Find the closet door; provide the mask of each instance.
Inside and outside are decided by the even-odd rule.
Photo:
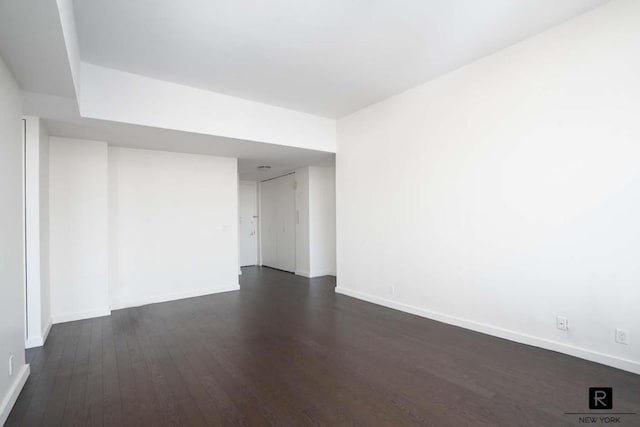
[[[291,272],[295,272],[295,175],[291,174],[277,179],[279,191],[278,216],[281,226],[278,233],[277,242],[278,264],[280,269]]]
[[[277,224],[278,223],[277,212],[277,202],[276,198],[278,194],[275,180],[261,182],[261,191],[260,195],[261,205],[261,238],[262,264],[271,267],[278,268],[277,255],[277,233],[279,228]]]
[[[261,217],[262,231],[261,244],[263,265],[291,272],[295,271],[295,175],[291,174],[278,178],[261,182]]]

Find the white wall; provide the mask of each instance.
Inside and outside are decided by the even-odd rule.
[[[50,221],[50,266],[51,312],[54,323],[109,314],[108,291],[108,237],[107,233],[108,219],[108,155],[106,142],[54,138],[50,138],[50,203],[49,207]]]
[[[26,126],[25,157],[25,204],[27,272],[26,276],[27,282],[27,325],[26,348],[42,346],[51,325],[49,289],[48,228],[48,166],[49,136],[43,124],[38,117],[25,116]]]
[[[309,167],[296,169],[295,176],[296,183],[295,188],[296,218],[296,251],[295,264],[296,262],[295,274],[307,277],[311,277],[311,271],[309,229]]]
[[[331,152],[335,152],[335,120],[238,98],[94,65],[83,63],[79,102],[80,114],[84,117],[211,135]]]
[[[49,149],[49,136],[46,129],[40,120],[39,133],[39,211],[40,215],[39,219],[40,249],[40,310],[42,341],[44,344],[51,326],[50,280],[49,255]]]
[[[638,103],[640,96],[640,2],[628,0],[613,2],[537,36],[421,86],[347,116],[338,123],[337,176],[338,236],[338,291],[364,299],[480,331],[590,359],[640,373],[640,262],[640,125]],[[614,327],[626,328],[630,334],[629,346],[614,343]],[[569,317],[570,331],[557,330],[554,323],[557,315]]]
[[[304,167],[296,170],[296,274],[308,277],[316,277],[326,275],[335,275],[335,244],[335,167]]]
[[[110,300],[112,309],[238,289],[238,184],[236,159],[199,155],[109,147],[110,232]]]
[[[335,167],[309,167],[309,219],[310,253],[310,272],[312,277],[336,274],[336,213],[335,190]]]
[[[41,324],[41,289],[40,282],[41,276],[40,265],[40,196],[39,192],[40,178],[40,161],[39,157],[40,145],[39,118],[30,116],[25,116],[25,180],[25,229],[26,235],[25,239],[26,266],[26,306],[27,310],[26,333],[26,347],[31,348],[41,344],[42,337]]]
[[[20,93],[16,83],[4,61],[0,58],[0,200],[2,208],[0,210],[0,342],[0,426],[4,423],[29,373],[24,356],[25,320],[24,305],[24,246],[23,223],[23,156],[22,117]],[[9,359],[13,355],[13,372],[11,376],[8,371]]]
[[[67,58],[76,95],[79,93],[80,89],[81,62],[80,57],[80,52],[75,19],[73,5],[73,0],[56,0],[56,4],[59,12],[60,24],[62,28]]]

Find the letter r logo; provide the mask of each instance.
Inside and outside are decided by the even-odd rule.
[[[613,406],[612,391],[612,387],[589,387],[589,409],[602,410],[610,410]]]

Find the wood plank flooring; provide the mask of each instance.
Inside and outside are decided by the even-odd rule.
[[[243,268],[240,291],[113,311],[113,316],[54,325],[45,346],[26,352],[32,372],[6,424],[10,426],[178,426],[266,425],[289,426],[319,425],[324,426],[362,425],[367,426],[547,426],[580,425],[578,416],[564,412],[588,412],[588,387],[608,386],[614,389],[614,412],[640,413],[640,376],[556,353],[522,345],[391,310],[334,293],[335,278],[307,279],[267,268]],[[620,425],[640,426],[640,415],[620,415]]]

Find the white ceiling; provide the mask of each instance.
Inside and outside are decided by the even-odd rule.
[[[75,92],[72,80],[56,2],[52,0],[0,0],[0,55],[10,67],[18,83],[23,90],[34,92],[67,97],[75,97]]]
[[[248,0],[73,0],[82,60],[103,66],[328,117],[338,117],[417,85],[536,33],[600,4],[606,0],[272,0],[266,1]],[[122,146],[238,157],[241,179],[267,179],[306,165],[332,165],[336,156],[324,152],[84,118],[79,115],[56,0],[0,0],[0,55],[10,67],[25,95],[25,113],[42,117],[51,134],[57,136],[103,140]],[[256,170],[262,163],[273,167],[266,173]]]
[[[273,0],[266,1],[249,0],[74,0],[74,8],[82,60],[90,63],[328,117],[339,117],[422,83],[548,28],[604,2],[600,0]]]

